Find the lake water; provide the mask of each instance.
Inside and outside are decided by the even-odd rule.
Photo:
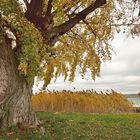
[[[134,107],[140,107],[140,98],[138,97],[129,97],[131,98],[126,98],[131,102],[132,102]]]

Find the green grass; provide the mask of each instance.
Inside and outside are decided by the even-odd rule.
[[[110,114],[102,115],[82,114],[76,113],[50,113],[40,112],[36,114],[38,115],[38,117],[42,120],[43,124],[43,126],[45,129],[45,135],[41,135],[38,131],[34,130],[34,132],[19,132],[14,126],[12,129],[15,133],[9,137],[7,136],[7,132],[1,132],[0,135],[0,140],[52,140],[139,140],[140,138],[140,114],[120,114],[114,115]]]

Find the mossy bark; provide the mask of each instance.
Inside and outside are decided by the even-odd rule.
[[[24,77],[20,76],[19,72],[18,71],[17,60],[11,46],[11,44],[5,41],[2,41],[4,42],[0,44],[0,128],[6,128],[12,125],[16,125],[19,122],[30,125],[37,125],[37,121],[35,113],[32,110],[31,100],[32,90],[32,86],[27,83]]]

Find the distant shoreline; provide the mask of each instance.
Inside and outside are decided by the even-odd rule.
[[[131,102],[132,102],[132,103],[134,107],[138,107],[139,109],[140,105],[140,98],[139,94],[124,94],[124,97],[125,95],[127,99]]]

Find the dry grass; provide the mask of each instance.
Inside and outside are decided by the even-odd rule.
[[[132,112],[133,110],[132,104],[128,102],[126,98],[123,95],[112,90],[111,92],[104,92],[96,93],[98,92],[91,90],[90,92],[89,90],[87,91],[72,92],[70,91],[52,92],[40,93],[36,95],[32,96],[32,104],[35,111],[39,111],[56,112],[71,112],[98,113],[117,113]]]

